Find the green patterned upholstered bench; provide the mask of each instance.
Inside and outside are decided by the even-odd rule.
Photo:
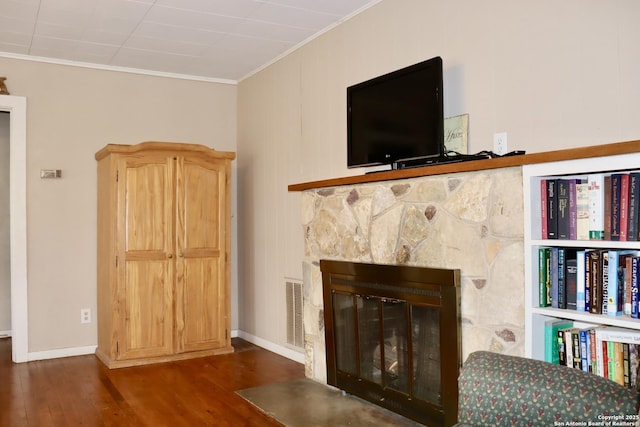
[[[591,425],[636,426],[638,407],[638,393],[607,379],[576,369],[536,360],[482,351],[471,354],[463,366],[459,379],[458,426],[556,426],[586,426]]]

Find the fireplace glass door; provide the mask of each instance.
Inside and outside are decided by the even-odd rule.
[[[335,312],[336,366],[339,371],[359,377],[383,387],[437,404],[441,404],[440,387],[439,317],[437,309],[417,306],[402,300],[334,292],[333,297],[333,304]]]

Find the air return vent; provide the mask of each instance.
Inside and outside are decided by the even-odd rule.
[[[302,288],[302,283],[294,280],[287,280],[286,285],[287,324],[287,343],[292,346],[302,348],[304,344],[303,313]]]

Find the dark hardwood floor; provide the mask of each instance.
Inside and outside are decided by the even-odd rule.
[[[64,358],[16,364],[11,362],[11,339],[0,339],[0,427],[27,426],[232,426],[281,426],[278,422],[267,416],[236,394],[237,390],[304,378],[304,366],[239,339],[232,340],[236,351],[231,354],[146,366],[109,370],[93,355]]]

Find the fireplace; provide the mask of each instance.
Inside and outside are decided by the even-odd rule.
[[[320,265],[322,273],[327,370],[327,383],[336,387],[429,426],[448,426],[456,423],[458,390],[457,381],[461,360],[460,303],[460,271],[453,270],[321,260]]]

